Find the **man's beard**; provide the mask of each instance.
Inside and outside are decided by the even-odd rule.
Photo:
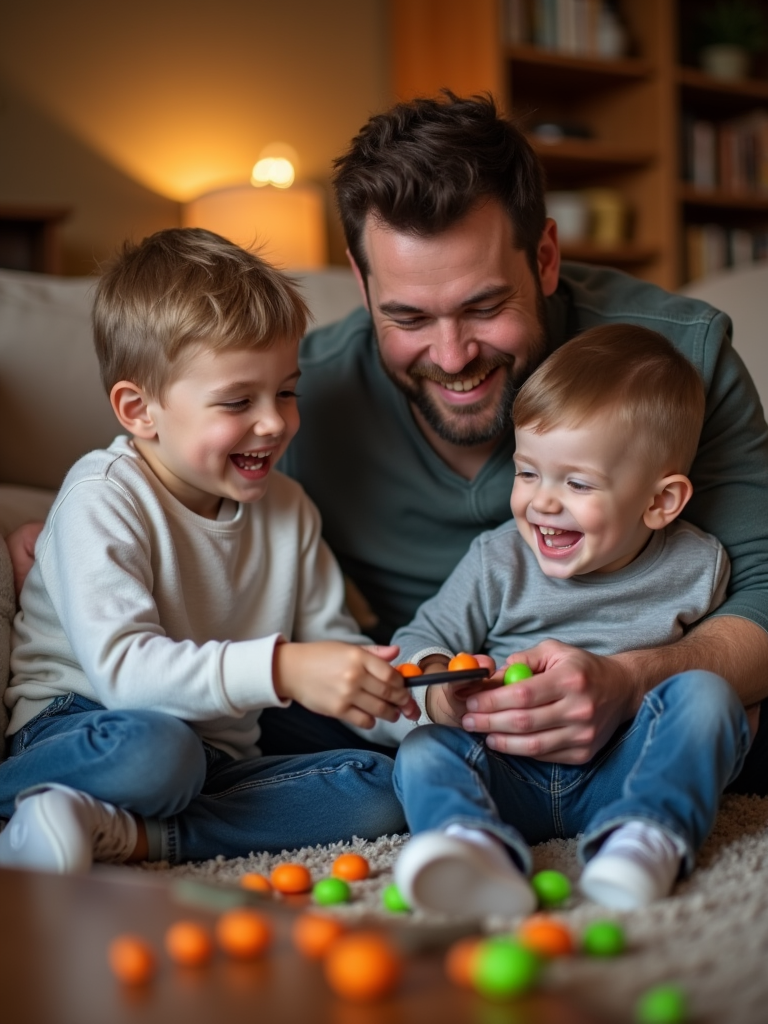
[[[379,346],[379,356],[384,372],[419,412],[427,424],[441,440],[459,446],[481,445],[501,437],[512,427],[512,410],[518,390],[533,371],[549,354],[550,344],[546,327],[543,294],[537,303],[537,335],[531,339],[524,359],[500,353],[495,359],[475,359],[456,375],[447,374],[434,364],[413,367],[406,376],[398,376],[384,363]],[[501,394],[487,419],[482,413],[490,411],[485,407],[485,400],[448,410],[435,399],[423,382],[430,380],[443,385],[475,377],[482,377],[495,370],[506,375]]]

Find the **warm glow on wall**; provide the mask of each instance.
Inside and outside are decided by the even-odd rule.
[[[317,185],[307,183],[279,189],[270,183],[261,188],[245,185],[209,192],[186,204],[183,211],[183,224],[188,227],[202,227],[215,232],[246,248],[255,248],[268,260],[285,269],[316,269],[327,264],[327,239],[323,190]]]

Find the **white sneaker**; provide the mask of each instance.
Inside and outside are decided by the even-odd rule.
[[[119,862],[125,861],[135,848],[137,836],[136,822],[129,813],[66,786],[51,784],[25,791],[17,800],[17,809],[0,835],[0,865],[65,874],[88,871],[93,860]]]
[[[496,850],[441,831],[428,831],[415,836],[404,848],[394,867],[396,883],[408,905],[468,919],[482,918],[493,914],[512,916],[530,913],[536,907],[536,897],[523,874],[514,864],[500,844]]]
[[[639,821],[632,821],[611,833],[598,852],[586,865],[579,883],[581,891],[591,900],[606,907],[619,910],[631,910],[641,908],[670,894],[678,875],[682,856],[674,841],[658,828]]]

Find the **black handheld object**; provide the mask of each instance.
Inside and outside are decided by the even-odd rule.
[[[409,687],[449,683],[465,683],[483,680],[489,677],[489,669],[482,667],[470,669],[421,674],[421,675],[404,677],[404,686]]]

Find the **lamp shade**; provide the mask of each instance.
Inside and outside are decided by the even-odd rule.
[[[283,269],[316,269],[327,264],[327,243],[323,192],[319,186],[307,183],[286,188],[276,188],[270,185],[259,188],[248,185],[230,187],[207,193],[186,204],[183,211],[184,226],[206,228],[246,248],[256,248],[265,259]]]

